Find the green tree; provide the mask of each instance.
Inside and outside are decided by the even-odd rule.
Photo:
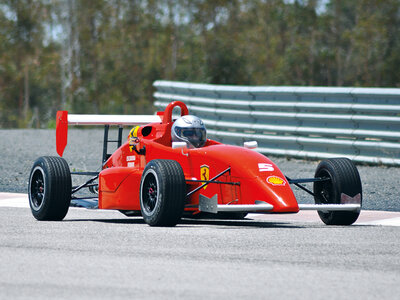
[[[355,1],[333,0],[216,0],[101,0],[97,1],[75,0],[64,1],[52,0],[3,0],[0,5],[0,126],[45,126],[58,109],[67,109],[74,113],[149,113],[153,111],[153,81],[161,79],[207,83],[247,85],[311,85],[334,86],[400,86],[400,0],[365,0]]]

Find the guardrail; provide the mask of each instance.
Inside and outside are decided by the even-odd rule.
[[[345,156],[355,161],[375,164],[400,165],[400,89],[392,88],[345,88],[311,87],[285,87],[271,86],[259,87],[214,85],[164,81],[157,81],[153,84],[157,90],[154,94],[156,107],[163,110],[172,99],[182,101],[188,106],[190,113],[201,117],[205,122],[209,137],[228,144],[242,145],[246,141],[256,140],[259,146],[258,151],[264,154],[303,158],[325,158]]]

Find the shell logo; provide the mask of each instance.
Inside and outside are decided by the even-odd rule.
[[[275,186],[284,186],[286,183],[286,181],[281,178],[277,176],[269,176],[267,179],[267,183],[271,184]]]

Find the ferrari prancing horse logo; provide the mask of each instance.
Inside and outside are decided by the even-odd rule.
[[[201,180],[203,180],[208,181],[209,179],[209,166],[207,165],[202,165],[200,168],[200,176]],[[206,189],[208,185],[206,185],[202,188],[205,189]],[[203,184],[204,186],[204,183]]]

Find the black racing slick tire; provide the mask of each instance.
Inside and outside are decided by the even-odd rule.
[[[64,159],[59,157],[44,156],[38,158],[34,163],[30,173],[28,190],[29,202],[33,216],[38,220],[45,221],[60,221],[65,217],[68,211],[71,200],[71,176],[68,164]]]
[[[359,201],[360,205],[362,204],[362,188],[361,181],[358,170],[352,161],[346,158],[332,158],[320,162],[315,173],[315,178],[326,178],[330,180],[314,182],[314,199],[316,204],[343,204],[342,199],[344,197],[348,199],[354,199],[354,201]],[[356,221],[361,211],[318,211],[320,219],[327,225],[351,225]]]
[[[173,160],[165,160],[157,159],[149,162],[144,169],[141,180],[140,191],[140,200],[141,212],[145,222],[151,226],[175,226],[180,220],[182,216],[184,208],[186,193],[186,182],[182,168],[179,163]]]

